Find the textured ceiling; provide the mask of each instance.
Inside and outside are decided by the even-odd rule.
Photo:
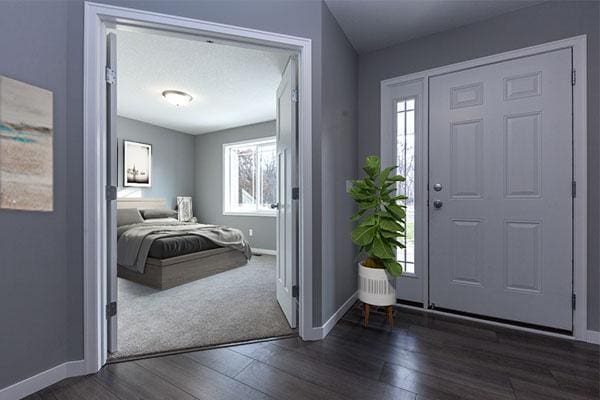
[[[364,53],[380,49],[415,38],[479,21],[541,2],[536,0],[377,0],[324,0],[352,44],[359,53]]]
[[[289,55],[277,51],[273,52],[218,43],[208,43],[204,40],[179,36],[157,34],[146,31],[131,31],[126,28],[117,32],[117,63],[118,89],[117,106],[119,115],[167,128],[192,134],[200,134],[274,119],[276,110],[275,94]],[[195,99],[186,107],[176,107],[165,101],[160,94],[165,90],[179,90],[190,94]]]

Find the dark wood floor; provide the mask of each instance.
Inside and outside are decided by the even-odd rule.
[[[599,346],[552,338],[412,311],[397,309],[394,331],[386,330],[382,314],[371,314],[371,326],[365,330],[359,323],[361,310],[354,308],[334,329],[328,338],[319,342],[303,342],[296,338],[216,349],[108,365],[95,375],[66,380],[36,394],[28,399],[122,399],[334,399],[409,399],[413,400],[454,399],[514,399],[518,400],[599,399]]]

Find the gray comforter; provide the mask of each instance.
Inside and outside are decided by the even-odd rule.
[[[146,260],[151,246],[154,241],[161,238],[188,235],[196,235],[204,237],[221,247],[227,247],[241,251],[249,260],[251,256],[251,250],[248,242],[244,240],[243,234],[239,230],[224,226],[175,222],[147,222],[143,223],[118,227],[117,256],[118,264],[140,273],[144,272]]]

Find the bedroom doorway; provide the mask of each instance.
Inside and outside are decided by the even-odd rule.
[[[296,334],[299,317],[298,284],[299,279],[298,74],[298,52],[228,41],[217,37],[168,34],[156,29],[136,28],[116,24],[107,33],[106,76],[106,159],[107,205],[106,209],[107,271],[107,351],[109,360],[120,360],[272,338]],[[185,101],[220,101],[211,98],[210,88],[197,89],[186,78],[189,94],[161,84],[161,76],[151,69],[169,56],[163,52],[177,50],[189,56],[190,52],[210,48],[212,61],[239,51],[243,54],[227,61],[233,71],[240,57],[247,56],[244,67],[251,70],[253,62],[274,63],[281,69],[271,97],[274,114],[272,122],[259,122],[196,133],[200,128],[170,124],[169,115],[185,121]],[[219,177],[223,187],[214,186],[209,201],[202,193],[208,185],[201,184],[189,194],[184,187],[168,193],[161,181],[181,180],[189,165],[194,167],[194,185],[205,182],[205,170]],[[274,246],[254,245],[257,228],[248,228],[245,219],[270,219]],[[183,165],[189,146],[178,147],[172,139],[175,135],[193,143],[192,164]],[[234,132],[264,129],[261,138],[239,139]],[[144,98],[156,86],[161,92],[160,104],[155,106]],[[150,46],[155,62],[143,63],[145,46]],[[222,157],[204,169],[201,162],[218,153]],[[214,199],[221,195],[218,214],[208,212]],[[181,148],[168,163],[167,149]],[[211,62],[206,60],[193,71],[197,74]],[[146,114],[136,109],[136,102],[150,111]],[[179,61],[179,74],[185,76],[184,62]],[[179,90],[175,75],[168,82]],[[136,54],[133,67],[127,51]],[[174,66],[157,65],[158,70],[168,70]],[[256,111],[249,107],[241,111],[246,115]],[[227,91],[228,76],[225,70],[223,80]],[[254,92],[256,103],[260,105],[260,95]],[[270,230],[260,225],[259,233]],[[147,92],[143,88],[152,79]],[[194,201],[188,207],[186,198]],[[219,149],[212,146],[218,140]]]

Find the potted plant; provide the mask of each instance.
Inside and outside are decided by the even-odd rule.
[[[396,166],[386,167],[382,171],[379,158],[375,156],[368,156],[363,169],[367,176],[363,179],[355,180],[350,191],[350,195],[356,202],[359,210],[350,218],[358,224],[352,231],[352,240],[359,248],[358,257],[365,256],[364,260],[358,263],[358,288],[359,298],[365,305],[365,327],[368,320],[369,305],[382,306],[388,306],[388,321],[392,324],[392,305],[396,303],[395,278],[402,274],[403,268],[396,258],[397,249],[406,247],[402,241],[405,236],[405,206],[397,202],[408,198],[404,195],[395,193],[397,184],[406,179],[400,175],[391,175]]]

